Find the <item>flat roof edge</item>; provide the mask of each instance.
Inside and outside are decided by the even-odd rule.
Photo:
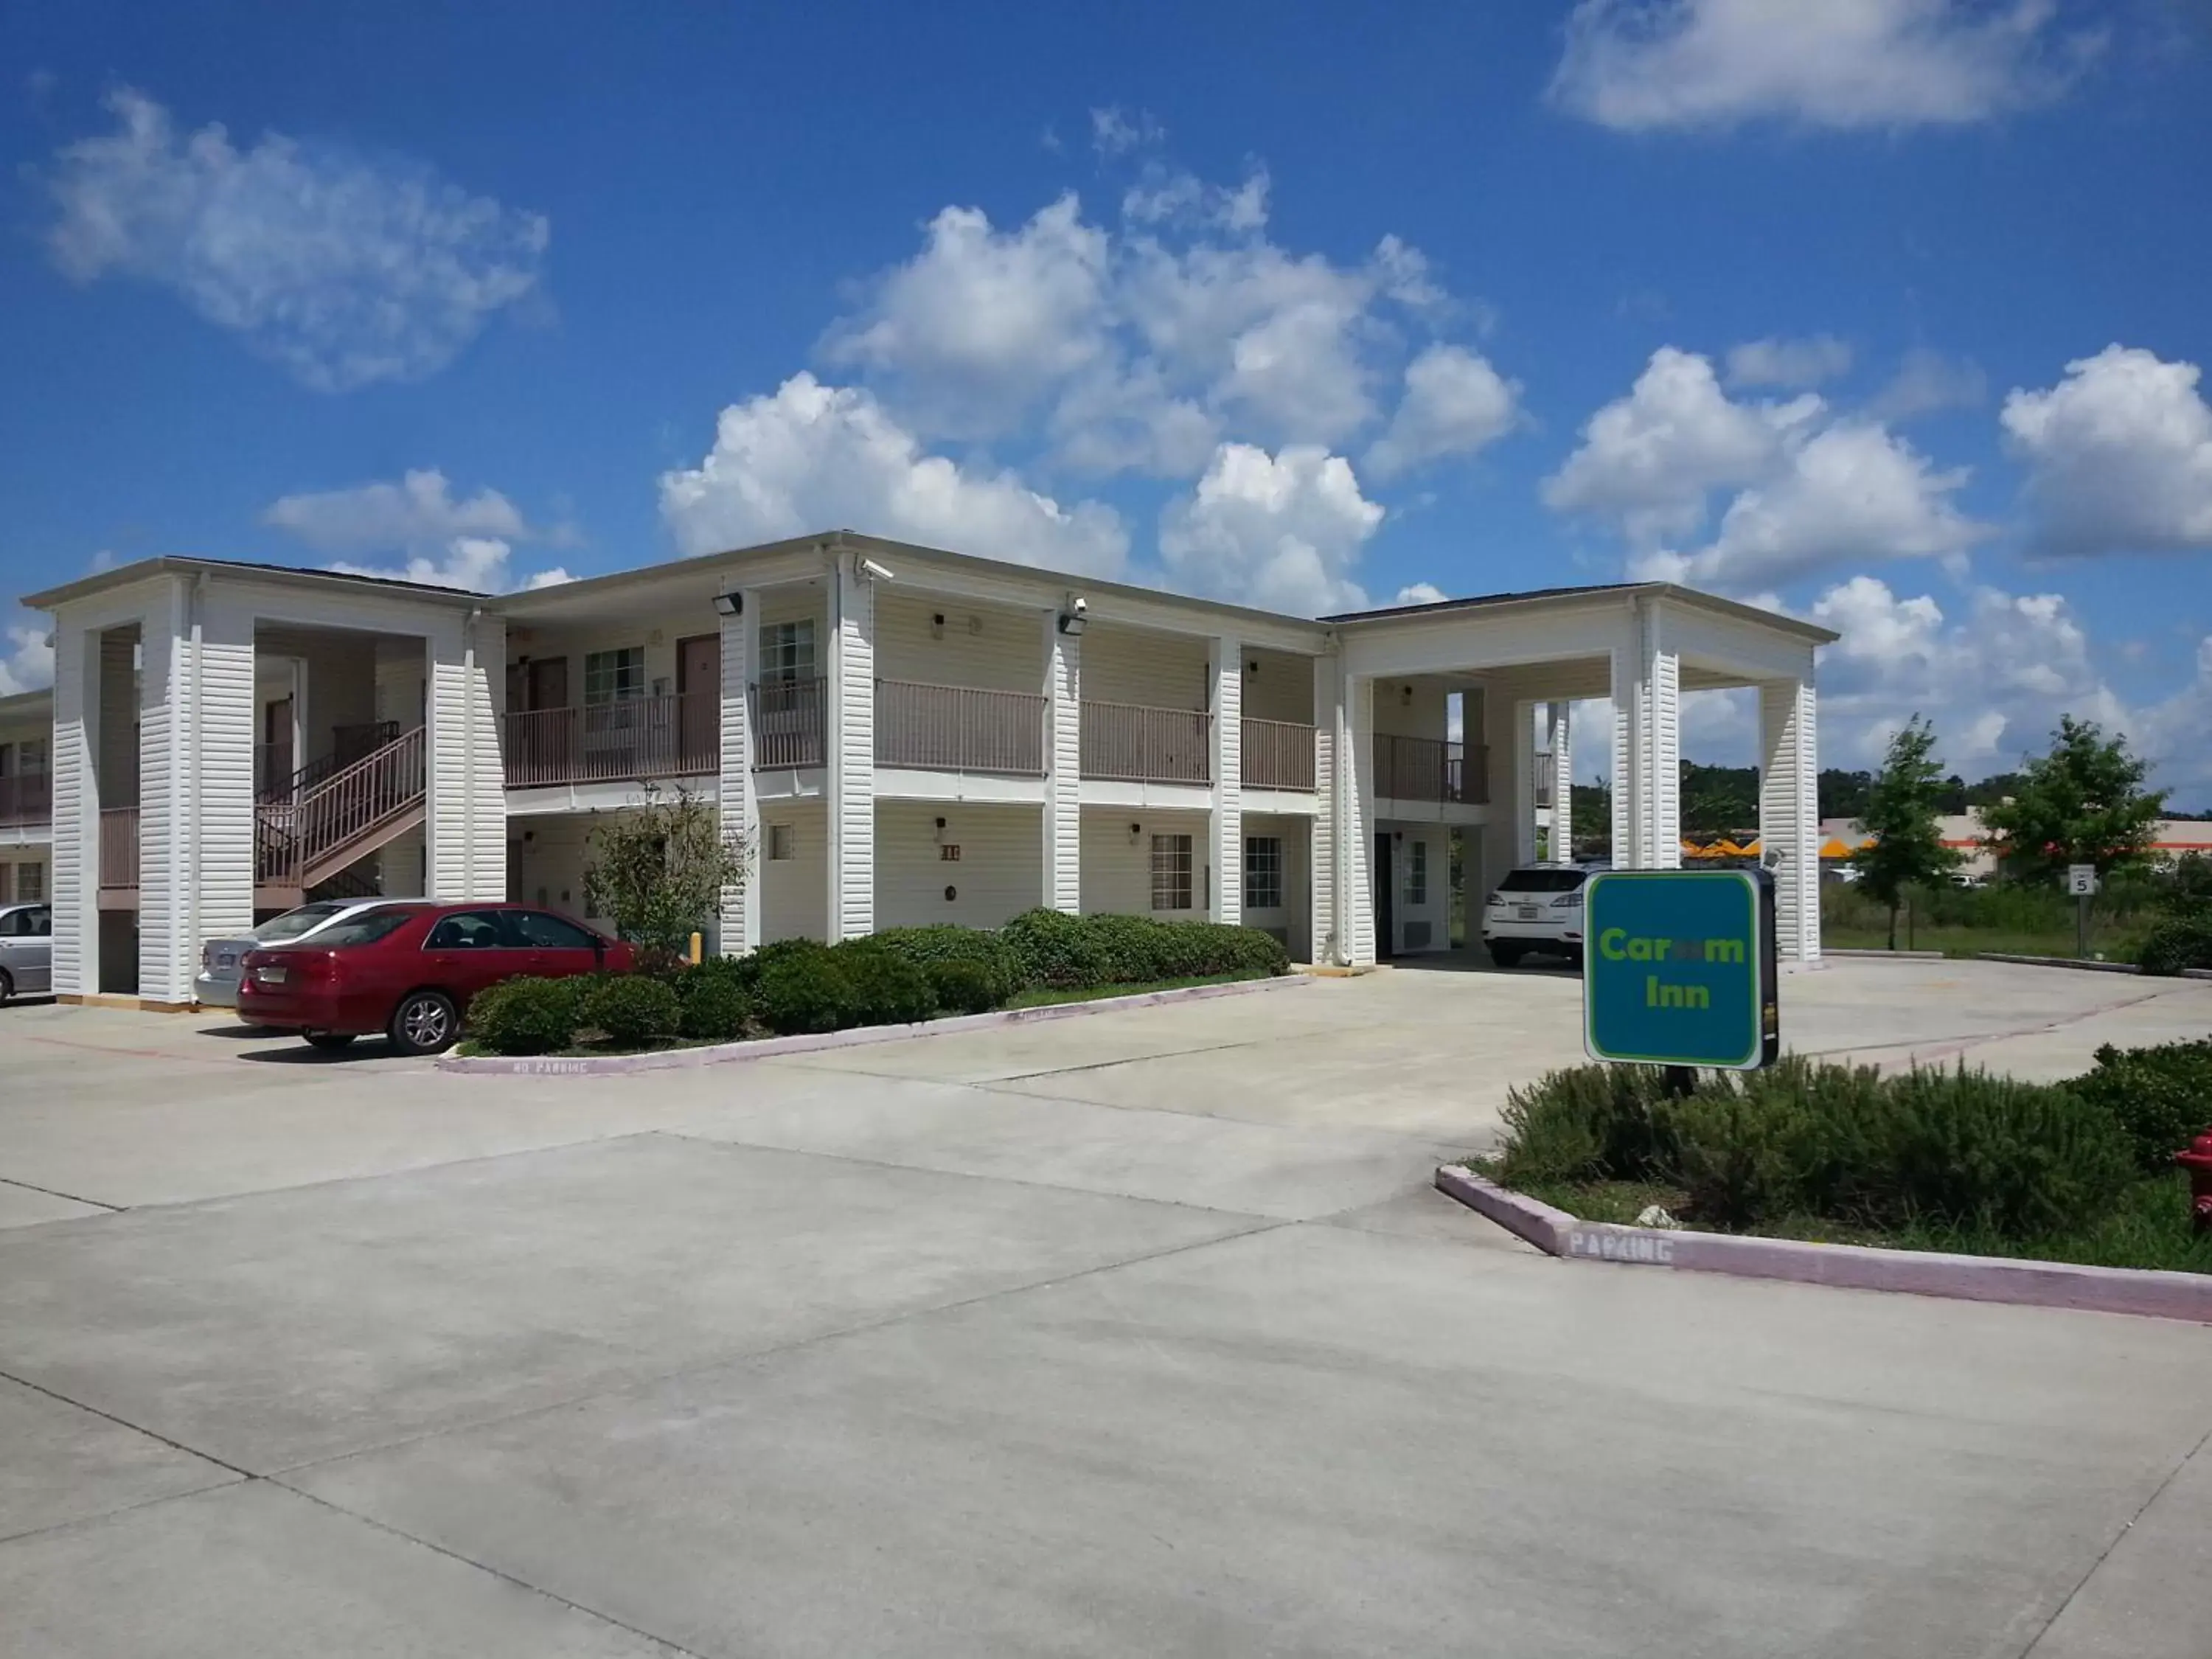
[[[27,608],[43,611],[120,586],[165,575],[204,574],[291,585],[324,586],[331,585],[410,597],[457,607],[484,605],[493,596],[470,590],[347,572],[237,560],[227,560],[163,554],[21,596],[19,602]]]

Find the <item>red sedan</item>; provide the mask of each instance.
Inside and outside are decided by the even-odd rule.
[[[633,948],[549,911],[511,904],[414,904],[369,909],[301,941],[252,949],[241,960],[237,1011],[246,1024],[298,1030],[317,1048],[341,1048],[360,1036],[383,1033],[402,1052],[421,1054],[441,1053],[457,1039],[470,999],[493,983],[518,975],[558,977],[596,972],[628,972],[635,965]]]

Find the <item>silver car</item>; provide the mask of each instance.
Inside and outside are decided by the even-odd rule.
[[[371,898],[318,901],[295,908],[259,925],[247,936],[208,941],[203,947],[201,968],[194,981],[196,1000],[203,1006],[229,1007],[236,1006],[240,962],[246,952],[261,946],[306,939],[339,921],[362,910],[384,906],[427,903],[425,899]]]
[[[46,902],[0,905],[0,1004],[19,994],[51,991],[52,911]]]

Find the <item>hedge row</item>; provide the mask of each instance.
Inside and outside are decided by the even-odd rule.
[[[1202,922],[1166,922],[1123,916],[1076,917],[1042,909],[1027,913],[996,932],[945,926],[898,928],[829,946],[810,940],[781,940],[744,957],[715,957],[665,976],[635,975],[562,980],[518,978],[491,988],[473,999],[468,1012],[470,1035],[489,1053],[517,1055],[547,1054],[595,1035],[620,1048],[643,1048],[679,1037],[697,1042],[731,1041],[755,1034],[797,1035],[865,1025],[915,1023],[940,1015],[988,1012],[1030,988],[1079,988],[1237,974],[1280,974],[1290,965],[1283,945],[1258,929]]]
[[[1890,1230],[1933,1219],[2027,1241],[2091,1223],[2132,1180],[2172,1168],[2171,1158],[2212,1117],[2212,1041],[2126,1051],[2100,1049],[2094,1070],[2064,1085],[2034,1085],[1963,1067],[1882,1077],[1875,1069],[1790,1058],[1765,1073],[1704,1074],[1687,1096],[1671,1096],[1656,1068],[1589,1066],[1556,1073],[1510,1096],[1497,1173],[1513,1186],[1613,1180],[1666,1182],[1686,1193],[1690,1219],[1736,1229],[1800,1215]]]

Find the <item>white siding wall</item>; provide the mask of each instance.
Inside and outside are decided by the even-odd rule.
[[[417,827],[394,839],[377,852],[380,892],[393,897],[425,897],[425,846],[422,829]]]
[[[1202,637],[1093,625],[1084,634],[1084,697],[1092,700],[1170,708],[1201,710],[1208,707],[1209,668],[1207,641]]]
[[[737,616],[720,618],[720,729],[718,806],[721,828],[736,837],[746,860],[746,881],[721,891],[718,915],[717,948],[730,954],[747,952],[760,943],[761,909],[756,890],[762,855],[752,764],[754,753],[747,690],[753,667],[757,594],[740,591],[741,612]]]
[[[1345,804],[1340,831],[1344,839],[1343,874],[1338,901],[1343,937],[1339,946],[1350,963],[1365,965],[1375,962],[1375,922],[1369,876],[1376,818],[1372,777],[1376,684],[1371,678],[1347,675],[1345,694],[1345,728],[1337,761],[1346,775],[1340,794]]]
[[[1144,810],[1086,809],[1082,815],[1082,909],[1085,914],[1107,913],[1160,915],[1164,919],[1202,919],[1206,916],[1208,814],[1199,812],[1156,811]],[[1188,911],[1152,911],[1151,838],[1154,833],[1189,835],[1194,842],[1193,908]],[[1129,832],[1132,823],[1141,826],[1133,839]]]
[[[1784,960],[1816,962],[1820,953],[1816,692],[1809,680],[1765,683],[1759,688],[1762,753],[1759,805],[1762,850],[1784,854],[1775,868],[1778,949]]]
[[[198,942],[191,935],[192,769],[189,751],[193,712],[189,706],[191,647],[184,583],[171,581],[157,613],[149,615],[143,627],[143,651],[137,723],[139,733],[140,866],[138,994],[160,1003],[181,1005],[190,1000]]]
[[[762,908],[762,943],[797,936],[822,939],[827,936],[828,827],[824,805],[818,800],[763,802],[761,810],[761,842],[755,869]],[[789,825],[792,857],[782,861],[769,856],[775,826]]]
[[[196,775],[191,814],[197,822],[198,897],[187,927],[201,939],[243,933],[253,926],[255,681],[254,617],[250,602],[211,584],[203,599],[195,690],[198,740],[190,769]]]
[[[1042,883],[1042,846],[1038,809],[1033,806],[884,801],[877,806],[875,921],[878,928],[940,922],[991,928],[1039,904]],[[936,821],[945,819],[941,844],[958,847],[958,861],[944,861]]]
[[[52,956],[53,987],[59,994],[85,994],[97,990],[97,782],[91,759],[96,742],[96,640],[82,628],[62,624],[55,629],[55,706],[51,755],[54,830],[50,894],[54,902]]]
[[[375,646],[372,719],[396,722],[403,732],[427,722],[426,659],[422,640],[410,638],[403,640],[380,640]]]
[[[1334,870],[1339,836],[1336,797],[1337,755],[1339,751],[1338,659],[1333,656],[1316,660],[1311,716],[1316,729],[1316,787],[1318,811],[1314,820],[1310,845],[1310,961],[1334,961],[1341,953],[1341,943],[1337,938],[1339,906]]]
[[[1080,708],[1083,677],[1082,636],[1060,634],[1056,613],[1047,613],[1042,622],[1047,657],[1047,694],[1048,700],[1047,796],[1041,823],[1043,858],[1047,861],[1046,886],[1038,902],[1061,911],[1076,912],[1081,908]]]
[[[1243,682],[1243,712],[1246,717],[1299,724],[1313,724],[1315,713],[1316,659],[1261,648],[1247,647],[1243,653],[1248,668]]]
[[[1210,916],[1216,921],[1231,924],[1241,920],[1243,844],[1241,788],[1243,695],[1245,675],[1240,644],[1234,637],[1222,637],[1214,642],[1209,657],[1214,679],[1212,763],[1213,805],[1209,831],[1212,867],[1224,877],[1211,884]]]
[[[1035,694],[1039,690],[1043,668],[1036,611],[990,606],[885,587],[876,597],[876,675],[881,679]],[[935,616],[945,617],[941,632],[932,623]]]
[[[445,900],[501,898],[505,889],[505,788],[499,750],[499,708],[503,697],[504,633],[498,618],[480,618],[470,640],[458,617],[431,635],[431,702],[428,735],[428,790],[427,830],[431,896]]]
[[[1437,680],[1417,678],[1389,678],[1376,682],[1374,725],[1376,732],[1443,740],[1449,736],[1448,688]],[[1410,687],[1412,696],[1409,703],[1406,695]]]
[[[876,583],[859,575],[854,556],[844,555],[837,562],[838,602],[830,647],[829,761],[831,785],[829,805],[830,908],[834,929],[838,938],[857,937],[874,931],[874,708]]]

